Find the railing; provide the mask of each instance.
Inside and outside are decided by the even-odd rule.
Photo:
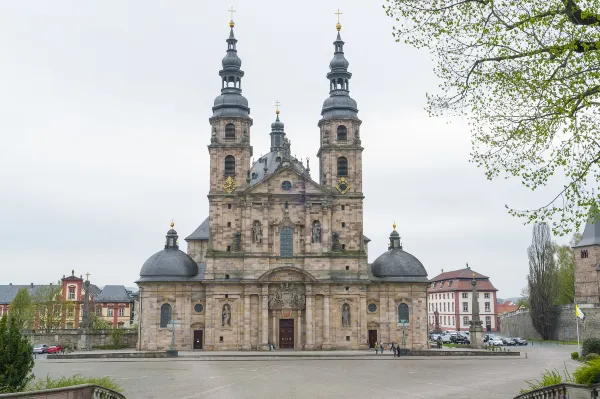
[[[568,399],[566,398],[575,399],[594,399],[598,398],[598,391],[600,388],[600,384],[590,386],[568,383],[563,383],[539,389],[517,396],[513,399]]]
[[[115,391],[95,385],[89,384],[83,384],[74,386],[37,391],[5,394],[0,394],[0,398],[27,398],[60,399],[67,398],[88,399],[126,399],[126,397]]]

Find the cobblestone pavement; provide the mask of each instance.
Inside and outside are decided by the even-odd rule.
[[[55,360],[37,359],[34,371],[37,377],[79,374],[90,376],[110,375],[121,385],[127,398],[167,398],[171,399],[218,398],[403,398],[513,398],[525,384],[524,380],[538,378],[546,368],[563,370],[565,366],[572,371],[577,365],[569,356],[576,346],[549,346],[543,347],[520,347],[521,357],[504,357],[488,358],[454,357],[406,358],[394,360],[373,355],[372,359],[353,360],[340,358],[333,360],[294,358],[265,359],[258,357],[251,359],[224,358],[212,361],[190,358],[169,359]]]

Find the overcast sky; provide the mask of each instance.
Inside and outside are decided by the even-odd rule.
[[[207,217],[209,121],[213,100],[220,92],[219,71],[226,47],[229,1],[121,1],[21,1],[0,2],[0,209],[0,284],[49,283],[74,270],[77,275],[89,272],[92,283],[133,285],[145,260],[161,248],[172,217],[182,238],[190,233]],[[328,97],[329,83],[325,77],[333,52],[337,7],[342,8],[342,35],[352,74],[351,95],[358,103],[364,153],[365,233],[370,239],[370,262],[384,251],[395,219],[406,250],[422,260],[430,276],[469,265],[478,272],[490,276],[501,297],[517,296],[524,285],[528,266],[526,252],[532,229],[506,214],[505,203],[522,208],[541,204],[552,192],[530,193],[516,181],[487,181],[482,171],[469,162],[470,136],[467,124],[459,119],[431,119],[424,110],[427,92],[434,92],[438,85],[429,53],[393,41],[391,20],[385,14],[381,1],[352,1],[308,0],[297,2],[257,0],[234,3],[238,51],[245,74],[242,86],[255,122],[250,135],[256,158],[268,151],[270,125],[274,118],[273,101],[281,101],[281,117],[292,144],[292,154],[313,160],[313,176],[317,176],[318,122],[323,101]]]

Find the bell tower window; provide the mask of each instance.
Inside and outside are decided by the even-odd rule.
[[[337,140],[340,141],[346,141],[347,139],[347,130],[346,126],[342,125],[341,125],[337,127]]]
[[[339,157],[337,161],[337,175],[340,177],[347,177],[348,175],[348,163],[347,158],[343,157]]]
[[[231,155],[229,155],[225,157],[224,164],[224,173],[226,177],[231,176],[235,176],[235,158]]]
[[[236,137],[235,126],[234,124],[227,124],[225,127],[225,139],[228,140],[235,140]]]
[[[582,250],[581,253],[581,258],[588,258],[588,251],[586,250]]]

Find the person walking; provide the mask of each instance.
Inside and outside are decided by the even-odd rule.
[[[379,346],[378,347],[378,342],[374,342],[376,343],[374,345],[376,354],[378,354],[378,350]]]
[[[442,349],[443,342],[441,337],[438,337],[437,341],[437,345],[438,349]]]
[[[383,355],[384,349],[384,347],[383,342],[380,342],[381,355],[382,353]]]

